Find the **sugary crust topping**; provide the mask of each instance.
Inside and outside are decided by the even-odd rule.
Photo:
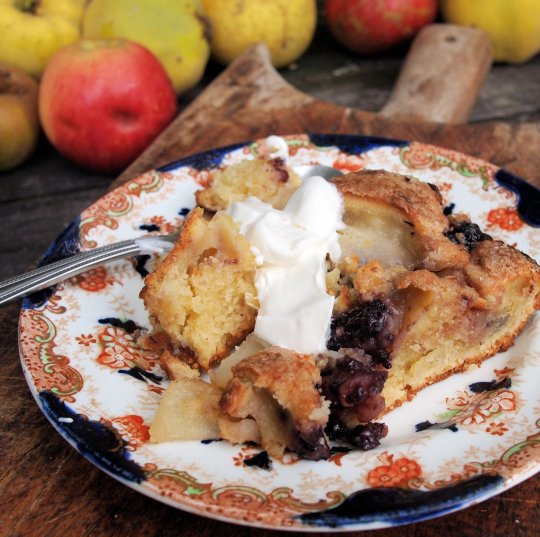
[[[320,370],[315,364],[312,356],[299,354],[289,350],[277,347],[269,347],[241,361],[232,368],[233,376],[224,392],[220,402],[221,411],[233,418],[239,419],[254,418],[260,429],[262,446],[273,457],[281,458],[286,448],[307,459],[316,460],[327,458],[331,453],[323,430],[329,415],[328,405],[317,391],[321,381]]]
[[[281,406],[289,411],[294,421],[311,420],[316,410],[320,408],[322,401],[320,395],[315,387],[321,380],[320,372],[315,364],[311,355],[302,355],[290,350],[277,347],[270,347],[259,352],[247,359],[242,360],[232,368],[233,377],[243,381],[249,381],[254,387],[267,390],[272,393]],[[327,420],[321,420],[322,424]]]
[[[522,290],[522,295],[535,294],[535,307],[540,309],[540,268],[532,259],[521,252],[500,241],[482,241],[471,251],[471,263],[464,269],[468,283],[479,291],[481,295],[487,298],[502,295],[512,282],[519,280],[523,281]]]

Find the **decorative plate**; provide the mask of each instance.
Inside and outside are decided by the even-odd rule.
[[[59,433],[84,456],[113,477],[148,496],[190,512],[232,522],[269,528],[313,531],[370,529],[414,522],[452,512],[491,497],[535,474],[540,467],[540,315],[534,316],[510,350],[495,356],[478,368],[453,376],[421,392],[415,399],[385,417],[390,433],[377,449],[370,451],[335,452],[328,461],[289,460],[261,465],[260,449],[252,446],[234,446],[224,442],[181,442],[149,445],[149,425],[168,382],[154,354],[139,347],[134,333],[137,328],[150,326],[139,296],[148,260],[143,256],[94,269],[24,301],[20,319],[20,351],[26,378],[37,403]],[[373,167],[415,176],[438,185],[449,211],[466,211],[485,231],[512,244],[532,256],[540,259],[540,190],[490,163],[449,150],[414,142],[350,136],[300,135],[286,137],[292,165],[323,163],[347,171]],[[142,175],[103,197],[79,216],[46,252],[44,263],[77,251],[154,232],[168,233],[177,229],[194,202],[194,191],[204,185],[212,168],[223,167],[265,151],[263,140],[206,152]]]

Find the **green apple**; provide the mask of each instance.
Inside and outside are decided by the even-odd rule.
[[[205,20],[197,11],[198,2],[191,0],[178,1],[160,0],[90,0],[83,19],[83,38],[107,38],[122,37],[142,44],[158,57],[172,82],[177,95],[196,85],[202,77],[208,60],[210,51]]]
[[[39,136],[39,128],[37,104],[38,96],[38,84],[34,79],[21,70],[4,64],[0,64],[0,171],[6,171],[17,166],[26,160],[34,150]]]
[[[40,76],[44,69],[47,62],[59,48],[77,40],[80,36],[80,26],[86,0],[0,0],[0,34],[1,38],[0,55],[0,62],[15,66],[36,77]]]

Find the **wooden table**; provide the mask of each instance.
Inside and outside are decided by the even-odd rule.
[[[52,428],[34,402],[24,380],[18,358],[17,343],[18,303],[0,309],[0,461],[0,535],[12,536],[63,535],[142,535],[147,536],[190,535],[270,535],[274,532],[230,525],[179,511],[147,498],[125,487],[95,468],[67,444]],[[1,177],[0,203],[5,232],[0,237],[0,279],[24,271],[39,258],[47,246],[72,218],[106,191],[113,178],[80,170],[63,160],[43,139],[35,156],[20,168]],[[296,65],[280,74],[302,91],[329,102],[375,111],[380,109],[387,99],[403,61],[405,49],[376,59],[360,59],[335,44],[323,28],[308,52]],[[538,475],[512,489],[483,503],[441,518],[399,528],[362,533],[367,536],[403,537],[440,535],[465,537],[481,535],[497,536],[540,535],[540,511],[538,507],[540,480]],[[493,66],[470,118],[474,122],[497,119],[515,122],[540,121],[540,55],[527,64],[520,66]],[[189,102],[221,69],[212,63],[208,69],[205,80],[182,101]],[[528,178],[540,186],[540,177]]]

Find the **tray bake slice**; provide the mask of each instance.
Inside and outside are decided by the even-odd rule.
[[[141,295],[155,329],[151,338],[162,343],[163,347],[186,362],[196,364],[205,370],[219,362],[224,357],[252,331],[255,323],[257,308],[256,290],[254,284],[255,258],[248,243],[239,233],[238,228],[232,219],[222,211],[211,218],[205,217],[202,209],[196,208],[188,215],[178,241],[155,271],[146,276]]]
[[[312,357],[322,375],[317,390],[331,410],[324,424],[326,438],[345,441],[362,449],[374,448],[387,433],[385,425],[374,421],[411,398],[422,388],[480,362],[509,347],[540,304],[540,269],[533,259],[484,233],[464,215],[445,216],[438,188],[413,178],[382,171],[360,171],[332,180],[344,201],[344,228],[339,232],[342,254],[338,262],[328,263],[327,292],[336,297],[326,354]],[[209,217],[198,207],[189,216],[177,245],[153,274],[148,276],[141,294],[155,326],[155,338],[166,342],[166,354],[206,370],[221,363],[254,328],[258,306],[254,281],[256,266],[255,256],[233,220],[221,210]],[[258,418],[245,410],[251,406],[260,410],[261,397],[275,403],[275,395],[255,397],[257,381],[277,378],[298,363],[298,356],[290,350],[272,348],[273,359],[261,359],[260,351],[237,362],[219,388],[224,390],[220,407],[225,423]],[[279,456],[283,447],[301,452],[290,439],[291,414],[282,423],[280,447],[269,448]],[[300,374],[290,397],[313,389],[313,378],[303,386]],[[305,457],[319,459],[320,450],[311,455],[301,454]],[[262,445],[269,442],[261,429]]]
[[[332,289],[336,296],[336,305],[328,347],[334,350],[353,349],[369,355],[370,361],[364,384],[381,386],[375,394],[364,388],[362,394],[355,393],[354,404],[343,403],[348,395],[333,396],[332,413],[336,425],[349,431],[359,424],[378,417],[409,400],[421,389],[484,360],[509,347],[540,304],[540,269],[534,260],[503,242],[492,240],[464,215],[444,216],[440,195],[435,187],[412,178],[380,171],[364,171],[333,180],[344,197],[346,228],[343,233],[343,256],[333,277]],[[382,386],[374,374],[382,368],[387,369],[387,378]],[[344,389],[334,383],[333,392],[351,391],[343,377]],[[392,240],[396,229],[400,240]],[[375,395],[385,400],[383,406]],[[325,396],[332,397],[331,389]]]

